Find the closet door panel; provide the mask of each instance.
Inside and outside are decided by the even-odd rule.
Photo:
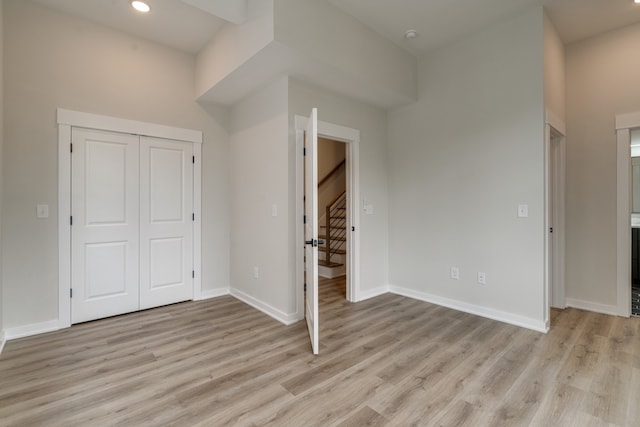
[[[72,324],[137,310],[139,305],[138,286],[139,219],[138,202],[138,136],[75,128],[72,132],[73,151],[72,156],[72,287],[71,314]]]
[[[141,241],[140,256],[140,308],[143,309],[193,299],[193,281],[192,277],[193,255],[193,148],[191,144],[158,138],[140,137],[140,237]]]

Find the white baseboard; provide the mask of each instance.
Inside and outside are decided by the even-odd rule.
[[[0,332],[0,354],[2,353],[4,346],[6,342],[5,332],[6,331],[2,330]]]
[[[376,288],[357,292],[355,302],[359,302],[385,294],[389,292],[389,286],[381,286]]]
[[[331,279],[346,275],[346,268],[344,265],[340,267],[332,268],[327,267],[318,265],[318,276],[329,279]]]
[[[492,309],[477,305],[421,292],[410,289],[394,286],[390,286],[388,290],[392,293],[408,297],[446,307],[456,310],[502,322],[544,333],[548,332],[548,328],[544,321],[539,321],[527,317]]]
[[[286,325],[290,325],[300,320],[298,317],[297,313],[288,314],[281,311],[239,290],[231,288],[230,291],[230,295],[249,305],[273,318]]]
[[[600,313],[609,315],[618,316],[617,306],[613,305],[608,305],[586,301],[569,298],[566,298],[566,306],[569,307]]]
[[[229,287],[226,287],[222,288],[210,289],[202,290],[200,296],[201,297],[196,300],[203,300],[228,295],[230,294],[230,289]]]
[[[11,328],[7,328],[5,331],[5,338],[7,341],[10,340],[45,333],[55,331],[60,329],[60,324],[57,319],[44,322]]]

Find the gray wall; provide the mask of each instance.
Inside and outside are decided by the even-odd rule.
[[[2,265],[4,328],[35,324],[58,318],[57,217],[57,146],[56,107],[199,130],[204,132],[203,157],[203,273],[203,291],[229,286],[228,175],[228,134],[218,121],[194,101],[195,57],[111,30],[84,20],[57,13],[29,2],[12,0],[4,2],[5,44],[4,78],[5,91],[4,168],[3,255]],[[44,220],[34,217],[37,203],[49,203],[50,217]]]
[[[640,57],[637,50],[640,45],[640,24],[635,24],[603,35],[566,46],[567,108],[566,234],[566,298],[589,303],[601,304],[614,311],[617,303],[616,272],[616,147],[615,115],[640,111],[640,85],[637,80],[640,73]]]
[[[566,95],[565,82],[565,56],[564,45],[560,39],[556,29],[545,13],[544,19],[544,96],[546,109],[554,114],[560,120],[565,121],[565,99]]]
[[[259,305],[282,319],[295,312],[295,292],[291,270],[295,271],[295,265],[289,258],[289,223],[294,221],[289,209],[288,192],[288,171],[287,106],[288,80],[285,76],[235,105],[232,110],[231,159],[231,266],[232,292],[241,292],[240,297]],[[277,207],[277,216],[272,216],[272,205]],[[258,278],[253,274],[257,266]]]
[[[390,240],[389,273],[391,285],[423,298],[441,301],[460,308],[521,322],[537,328],[544,326],[543,244],[544,197],[543,132],[543,8],[535,7],[457,43],[429,54],[419,64],[420,94],[417,104],[394,110],[389,115],[389,150]],[[522,203],[529,204],[529,219],[516,218],[517,206]],[[449,279],[451,266],[460,267],[460,281]],[[483,286],[476,283],[479,270],[487,274],[487,284]]]

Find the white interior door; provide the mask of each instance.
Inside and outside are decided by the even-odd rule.
[[[311,113],[305,135],[305,216],[306,220],[305,227],[305,267],[306,301],[305,315],[314,354],[318,354],[319,348],[319,335],[318,296],[318,228],[317,219],[318,215],[317,198],[318,177],[317,172],[317,109],[313,108]]]
[[[157,138],[140,137],[140,308],[144,309],[192,299],[193,295],[193,163],[193,144]]]
[[[139,305],[138,284],[139,221],[138,200],[138,136],[75,128],[72,131],[72,231],[71,270],[72,280],[71,323],[82,322],[137,310]]]

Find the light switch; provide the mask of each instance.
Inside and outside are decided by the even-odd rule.
[[[273,204],[272,207],[272,217],[277,217],[278,215],[278,208],[276,204]]]
[[[528,205],[526,204],[522,204],[518,205],[518,217],[521,218],[527,218],[528,216]]]
[[[37,207],[37,218],[48,218],[49,216],[49,209],[48,205],[44,204],[38,204]]]

